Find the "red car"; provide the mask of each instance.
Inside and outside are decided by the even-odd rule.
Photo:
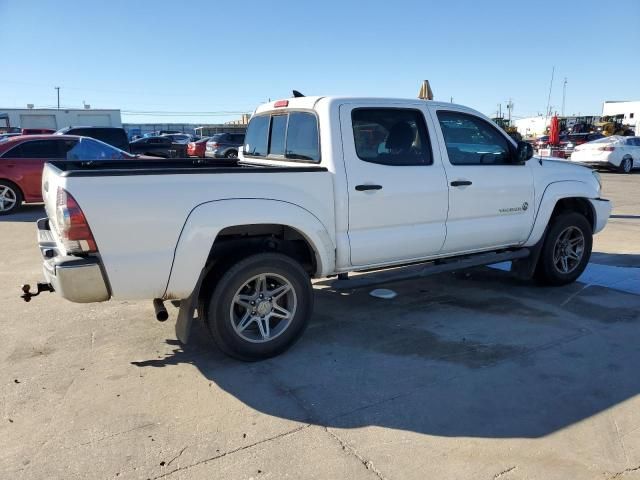
[[[12,213],[19,209],[23,201],[29,203],[42,201],[41,186],[42,171],[44,163],[51,160],[88,160],[135,159],[135,156],[92,138],[66,135],[29,135],[8,137],[0,141],[0,216]]]
[[[190,142],[187,147],[187,156],[191,157],[195,157],[204,158],[205,156],[206,144],[209,137],[204,137],[194,142]]]

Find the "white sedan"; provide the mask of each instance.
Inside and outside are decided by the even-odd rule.
[[[622,173],[631,173],[633,168],[640,168],[640,137],[609,136],[577,146],[569,159],[573,162],[580,163],[590,166],[611,169],[615,169]]]

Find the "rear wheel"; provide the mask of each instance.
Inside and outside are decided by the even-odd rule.
[[[230,150],[225,154],[225,158],[235,159],[238,155],[238,152],[235,150]]]
[[[592,230],[590,224],[583,215],[576,213],[563,213],[553,219],[545,239],[535,274],[537,280],[544,284],[557,286],[574,282],[583,272],[590,258],[592,246]]]
[[[19,188],[11,182],[0,180],[0,215],[5,215],[13,213],[19,209],[23,200],[22,194]]]
[[[633,160],[630,158],[627,158],[623,159],[618,169],[620,173],[624,173],[628,174],[632,172],[633,166]]]
[[[245,258],[234,265],[223,274],[215,286],[207,303],[204,315],[206,323],[215,343],[225,353],[243,361],[255,361],[271,357],[282,353],[297,341],[306,328],[312,313],[313,305],[313,292],[309,276],[298,262],[287,256],[276,253],[262,253]]]

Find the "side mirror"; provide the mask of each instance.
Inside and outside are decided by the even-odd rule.
[[[515,157],[515,163],[519,164],[523,164],[528,160],[533,157],[533,147],[528,142],[518,141]]]

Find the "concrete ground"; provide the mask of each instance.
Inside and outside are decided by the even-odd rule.
[[[289,353],[265,362],[243,365],[216,352],[201,326],[196,326],[193,342],[183,347],[176,342],[172,322],[153,321],[151,302],[111,302],[89,305],[72,304],[47,293],[26,305],[18,296],[18,285],[42,279],[32,220],[43,214],[40,207],[29,207],[24,213],[0,219],[0,326],[4,343],[0,351],[0,478],[7,479],[440,479],[640,479],[640,296],[615,289],[580,282],[563,288],[542,288],[511,279],[505,271],[483,268],[393,285],[399,296],[392,300],[373,299],[366,290],[340,293],[318,288],[315,314],[306,335]],[[616,202],[610,225],[595,241],[593,265],[626,267],[630,273],[640,266],[640,175],[604,174],[605,195]]]

